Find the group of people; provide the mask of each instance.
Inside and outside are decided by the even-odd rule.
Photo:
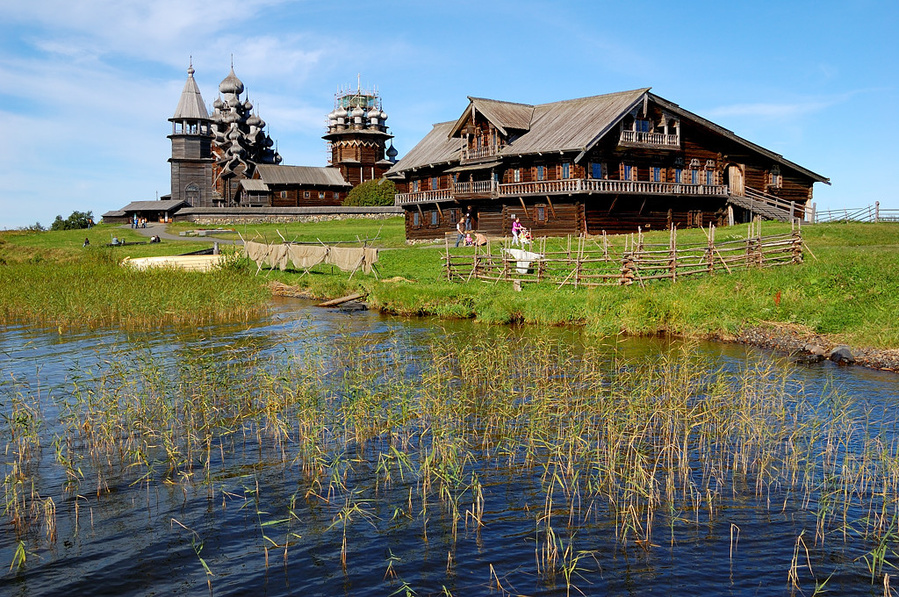
[[[471,246],[477,243],[476,237],[471,234],[473,217],[472,207],[468,206],[464,219],[460,219],[456,224],[457,238],[455,245],[457,248],[464,242],[465,246]],[[531,232],[522,224],[519,216],[513,214],[512,219],[512,244],[517,245],[531,244]]]
[[[136,229],[137,228],[146,228],[148,220],[145,218],[139,218],[136,214],[131,221],[131,227]]]

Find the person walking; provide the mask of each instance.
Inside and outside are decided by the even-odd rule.
[[[465,224],[461,220],[457,222],[456,229],[458,234],[456,242],[454,247],[458,248],[460,243],[465,237]]]
[[[522,231],[523,227],[518,216],[513,216],[512,231],[513,241],[511,242],[515,245],[520,245],[520,239],[519,237]]]

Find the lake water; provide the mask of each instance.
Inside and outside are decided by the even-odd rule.
[[[267,319],[250,323],[130,333],[109,330],[65,333],[21,327],[6,328],[0,337],[4,515],[0,546],[0,595],[567,595],[752,595],[793,594],[884,595],[884,576],[899,566],[899,526],[894,481],[899,475],[896,445],[897,378],[894,374],[831,365],[795,366],[781,356],[738,346],[650,339],[594,339],[577,329],[493,328],[469,322],[393,318],[370,312],[317,309],[300,300],[280,299]],[[596,412],[617,416],[623,405],[607,405],[582,420],[583,438],[557,403],[530,410],[540,400],[594,401],[626,377],[639,388],[645,368],[663,367],[670,373],[646,382],[655,401],[693,382],[702,392],[685,392],[686,436],[696,446],[658,446],[646,434],[607,452],[657,463],[676,461],[658,456],[667,449],[687,456],[667,474],[653,468],[648,486],[660,485],[643,499],[626,481],[606,479],[632,465],[585,457],[611,433]],[[728,405],[713,411],[702,401],[729,379],[744,379],[740,396],[768,392],[755,408],[772,418],[760,432],[773,434],[763,450],[732,429],[752,427],[736,413],[709,425]],[[449,411],[434,403],[450,396],[471,402]],[[837,421],[854,434],[826,444]],[[536,439],[565,437],[567,455]],[[110,399],[123,411],[117,418],[101,412]],[[533,430],[523,413],[546,415]],[[489,362],[473,373],[470,359],[480,357]],[[763,410],[777,399],[787,406],[780,412]],[[484,405],[507,393],[509,404]],[[645,424],[653,426],[659,411],[650,410]],[[508,409],[508,415],[490,416],[493,408]]]

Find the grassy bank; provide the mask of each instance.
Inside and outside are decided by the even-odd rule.
[[[640,286],[575,289],[529,284],[516,293],[508,283],[448,283],[444,278],[442,245],[404,245],[402,218],[379,221],[354,220],[314,223],[250,225],[235,227],[245,239],[335,242],[378,237],[380,277],[349,275],[329,266],[319,266],[311,273],[268,271],[258,277],[249,263],[212,276],[171,272],[127,273],[114,265],[119,258],[186,252],[200,247],[188,241],[114,248],[99,247],[112,237],[142,239],[129,229],[99,226],[88,232],[0,233],[0,316],[3,322],[31,321],[63,326],[80,321],[115,325],[132,319],[169,321],[244,317],[265,304],[264,284],[273,279],[297,287],[318,298],[331,298],[358,291],[365,292],[372,307],[389,313],[475,319],[487,323],[525,323],[543,325],[583,325],[596,334],[643,334],[674,333],[687,336],[730,337],[747,327],[773,323],[825,335],[835,341],[878,348],[899,348],[899,274],[899,224],[827,224],[804,227],[805,259],[804,265],[689,278]],[[746,238],[746,225],[718,229],[718,240]],[[705,242],[702,230],[679,231],[678,243]],[[785,232],[788,224],[763,223],[763,234]],[[667,243],[668,232],[648,233],[647,242]],[[80,248],[84,237],[93,235],[90,251]],[[613,251],[625,243],[623,238],[612,238]],[[173,231],[197,226],[179,224]]]
[[[263,313],[269,294],[247,270],[234,262],[223,270],[208,274],[169,270],[137,271],[118,265],[125,258],[189,252],[203,247],[191,242],[177,242],[110,247],[104,246],[114,236],[129,242],[142,242],[147,240],[132,230],[109,226],[98,226],[88,231],[83,230],[33,233],[7,232],[0,234],[0,324],[26,323],[60,328],[114,326],[132,329],[152,329],[163,325],[245,320]],[[91,240],[90,247],[82,248],[85,236]]]

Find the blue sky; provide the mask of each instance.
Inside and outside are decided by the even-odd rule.
[[[457,119],[472,96],[527,103],[540,103],[645,87],[658,95],[832,180],[832,186],[815,184],[817,209],[863,206],[880,200],[882,207],[899,208],[893,177],[899,128],[899,33],[899,3],[895,0],[830,1],[758,0],[751,2],[631,0],[627,2],[499,0],[439,2],[414,1],[224,0],[202,3],[185,0],[33,0],[0,0],[0,119],[5,139],[0,152],[6,171],[0,191],[0,228],[16,228],[90,209],[96,216],[136,200],[149,200],[170,192],[170,124],[192,55],[195,77],[209,106],[232,63],[287,164],[326,166],[325,125],[337,91],[357,83],[379,90],[400,157],[427,133],[433,123]]]

